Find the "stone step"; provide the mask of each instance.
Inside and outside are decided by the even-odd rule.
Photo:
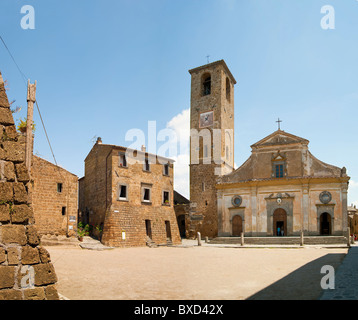
[[[257,245],[300,245],[300,237],[244,237],[244,244]],[[346,237],[342,236],[305,236],[304,239],[304,244],[309,245],[341,244],[340,245],[347,243]],[[241,237],[217,237],[210,241],[210,244],[241,244]]]

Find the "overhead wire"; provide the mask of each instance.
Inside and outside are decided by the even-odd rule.
[[[16,66],[26,85],[27,83],[27,79],[28,79],[19,66],[16,61],[14,57],[6,44],[2,36],[0,34],[0,38],[5,48]],[[35,101],[38,113],[39,113],[40,118],[45,134],[46,138],[50,148],[52,155],[53,158],[56,165],[57,167],[57,162],[49,139],[45,125],[42,117],[38,103],[36,98],[36,100]]]

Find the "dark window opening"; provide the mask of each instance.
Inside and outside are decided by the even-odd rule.
[[[226,79],[226,98],[229,102],[230,100],[230,81],[227,77]]]
[[[66,214],[66,207],[62,207],[62,215],[65,216]]]
[[[58,193],[62,193],[63,188],[63,184],[61,183],[57,183],[57,191]]]
[[[150,189],[146,188],[144,188],[144,193],[143,200],[146,201],[150,201]]]
[[[121,156],[120,154],[120,159],[119,163],[120,167],[127,167],[127,162],[126,157],[123,153]]]
[[[120,188],[120,193],[119,198],[122,199],[127,199],[127,186],[125,185],[121,185]]]
[[[203,93],[204,97],[206,95],[210,95],[211,93],[211,76],[209,76],[205,78],[203,84]]]
[[[149,160],[147,159],[145,159],[144,168],[145,171],[150,171],[150,167]]]
[[[166,164],[164,166],[164,175],[168,176],[169,174],[169,166],[170,165]]]
[[[168,191],[164,191],[163,194],[163,203],[165,204],[169,204],[169,193]]]

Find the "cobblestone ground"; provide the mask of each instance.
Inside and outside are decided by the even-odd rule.
[[[99,251],[76,248],[45,247],[50,253],[58,278],[58,290],[62,297],[74,300],[108,299],[112,300],[137,299],[160,300],[198,300],[216,299],[231,300],[254,299],[318,299],[322,294],[320,282],[323,276],[320,272],[323,265],[331,265],[336,269],[348,252],[346,248],[259,248],[230,248],[202,246],[193,246],[189,244],[182,247],[136,248],[117,249]]]
[[[352,246],[347,255],[341,264],[336,271],[335,276],[335,289],[326,289],[321,297],[321,300],[358,300],[358,246],[354,245],[356,246]]]

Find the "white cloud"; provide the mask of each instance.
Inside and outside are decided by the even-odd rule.
[[[177,156],[171,158],[176,161],[174,165],[174,189],[181,194],[189,199],[189,166],[190,154],[189,150],[190,134],[190,109],[185,109],[179,114],[172,118],[167,124],[167,128],[175,131],[177,138],[177,149],[178,151]]]
[[[349,188],[358,188],[358,182],[354,181],[355,180],[350,180],[349,183]]]

